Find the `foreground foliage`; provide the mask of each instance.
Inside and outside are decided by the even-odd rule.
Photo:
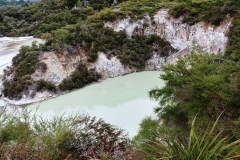
[[[166,86],[162,88],[156,88],[151,90],[149,94],[152,99],[159,101],[159,106],[154,111],[159,114],[160,118],[164,119],[166,124],[172,125],[176,125],[184,130],[188,129],[188,120],[193,118],[198,112],[200,118],[197,120],[197,127],[203,128],[208,124],[210,120],[216,119],[219,114],[224,110],[225,111],[220,120],[219,128],[224,127],[227,133],[239,137],[238,126],[240,107],[238,102],[240,90],[240,83],[239,63],[229,60],[224,60],[222,55],[196,54],[192,54],[187,57],[178,61],[175,65],[168,65],[163,68],[165,72],[161,76],[162,79],[166,81]]]
[[[220,138],[224,130],[217,130],[216,125],[217,127],[218,123],[221,114],[214,123],[212,127],[208,126],[203,132],[197,132],[195,129],[195,124],[196,116],[193,120],[191,124],[191,128],[190,132],[189,137],[186,144],[182,143],[175,138],[177,137],[172,137],[168,135],[157,137],[160,136],[156,134],[156,138],[152,139],[147,137],[142,138],[144,139],[135,139],[135,143],[139,146],[140,153],[142,153],[143,159],[151,159],[186,160],[215,160],[219,159],[223,160],[238,159],[240,155],[237,151],[239,151],[240,145],[240,139],[232,142],[228,142],[232,139],[228,136]],[[143,131],[147,129],[146,127],[141,127],[140,131],[137,136],[144,136]],[[156,133],[159,129],[153,127]],[[143,121],[142,124],[147,123]]]
[[[110,159],[124,159],[124,157],[129,156],[131,143],[122,130],[105,122],[101,119],[98,120],[94,117],[92,118],[86,115],[80,115],[65,117],[67,116],[59,116],[48,119],[42,116],[39,116],[30,111],[24,110],[12,110],[10,111],[1,112],[0,117],[0,159],[19,159],[23,160],[28,159],[80,159],[84,160],[89,158],[100,159],[103,157]]]

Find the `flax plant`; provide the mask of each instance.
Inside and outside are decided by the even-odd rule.
[[[142,154],[146,154],[148,158],[151,157],[151,159],[177,160],[222,160],[239,159],[240,155],[237,151],[240,146],[240,139],[229,143],[230,137],[226,136],[221,139],[223,130],[216,134],[216,127],[218,122],[221,114],[214,123],[212,127],[208,127],[203,133],[198,134],[195,130],[194,123],[195,125],[196,116],[193,120],[191,124],[191,128],[187,146],[173,139],[170,139],[162,141],[155,142],[151,141],[148,146],[148,151]]]

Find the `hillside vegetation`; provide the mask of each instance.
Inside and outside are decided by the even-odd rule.
[[[87,160],[91,158],[97,159],[101,158],[105,159],[109,158],[120,159],[130,156],[132,145],[130,141],[123,131],[115,126],[109,124],[100,119],[99,120],[95,117],[91,117],[87,115],[80,115],[67,117],[63,115],[49,119],[38,115],[30,111],[24,110],[11,110],[0,114],[0,159],[2,160],[11,158],[12,159],[26,160],[27,159],[38,160],[51,159],[55,160],[60,159],[65,159],[74,160],[78,159]]]
[[[33,89],[37,86],[29,77],[30,74],[34,73],[37,68],[46,67],[42,62],[40,66],[37,60],[38,55],[46,51],[57,51],[61,54],[65,53],[72,54],[76,54],[79,47],[85,50],[87,54],[89,63],[93,63],[97,60],[99,51],[104,52],[108,57],[117,56],[125,66],[134,67],[141,71],[145,66],[146,61],[152,57],[153,51],[164,57],[175,51],[169,43],[155,35],[146,36],[148,35],[138,34],[129,38],[125,31],[116,32],[109,28],[104,28],[103,24],[107,21],[112,21],[124,18],[127,16],[131,17],[132,21],[143,18],[146,15],[154,16],[152,15],[161,8],[170,8],[170,13],[176,18],[184,14],[184,22],[191,24],[201,21],[205,21],[218,26],[223,19],[229,14],[235,17],[232,24],[237,24],[232,26],[228,48],[225,55],[236,61],[238,60],[238,51],[239,36],[234,36],[239,34],[238,29],[239,14],[236,8],[239,2],[225,1],[221,0],[215,1],[171,1],[167,0],[157,1],[142,0],[130,1],[107,1],[90,1],[87,4],[82,1],[77,1],[57,0],[55,1],[42,1],[35,3],[26,3],[21,6],[11,6],[0,8],[0,33],[4,36],[19,36],[32,35],[46,39],[46,44],[38,47],[34,45],[30,56],[26,49],[22,49],[19,55],[15,59],[21,59],[21,63],[13,63],[13,67],[7,70],[6,75],[14,74],[14,78],[5,81],[4,86],[5,86],[4,95],[10,98],[21,98],[23,92],[27,93],[28,88],[38,91],[40,89]],[[88,83],[84,83],[80,85],[76,81],[68,79],[63,81],[71,81],[71,86],[49,87],[51,82],[47,86],[42,88],[53,90],[52,88],[59,90],[69,90],[81,87]],[[88,82],[96,81],[101,77],[98,75]],[[27,84],[21,80],[28,78]],[[14,89],[18,83],[17,91]],[[25,69],[21,67],[25,65]],[[11,86],[10,84],[16,84]]]
[[[0,129],[1,156],[10,155],[18,156],[16,151],[26,147],[29,156],[47,156],[53,159],[63,159],[69,155],[75,158],[86,159],[92,158],[109,159],[128,159],[177,159],[181,160],[194,159],[238,159],[240,152],[239,144],[240,112],[239,100],[240,86],[240,8],[240,1],[236,0],[140,0],[113,1],[109,0],[95,1],[90,0],[88,4],[78,1],[59,0],[51,1],[45,0],[37,3],[27,3],[20,6],[11,6],[0,8],[0,32],[2,36],[19,36],[32,35],[46,39],[46,44],[38,46],[33,43],[32,47],[23,47],[20,52],[13,60],[13,66],[5,70],[4,88],[3,95],[12,98],[21,98],[21,94],[31,87],[35,87],[36,91],[46,89],[54,91],[63,90],[70,90],[78,88],[98,80],[100,76],[93,70],[88,70],[84,63],[80,63],[76,70],[58,86],[46,81],[32,82],[31,75],[37,67],[46,70],[46,64],[38,62],[38,54],[49,51],[55,51],[59,54],[76,54],[79,48],[85,49],[89,63],[94,63],[98,57],[98,51],[104,52],[108,57],[117,56],[125,66],[138,68],[140,71],[145,65],[146,61],[151,58],[153,50],[163,57],[167,57],[172,49],[171,44],[155,35],[136,34],[129,38],[125,31],[116,32],[112,29],[103,27],[105,21],[113,21],[129,17],[132,22],[147,15],[152,17],[160,8],[169,8],[169,13],[176,18],[184,16],[183,21],[191,25],[200,21],[204,21],[216,26],[220,25],[227,15],[232,16],[232,25],[228,34],[228,44],[224,55],[212,55],[208,53],[193,53],[175,63],[163,67],[164,72],[160,78],[166,81],[166,86],[162,88],[154,88],[149,93],[150,98],[159,101],[159,106],[154,109],[158,118],[147,117],[141,122],[139,132],[131,143],[126,139],[122,139],[120,131],[115,136],[122,148],[120,158],[116,158],[116,152],[108,148],[96,148],[99,143],[95,141],[94,145],[85,147],[81,145],[92,142],[92,135],[97,134],[107,128],[106,130],[116,131],[104,123],[90,134],[80,134],[71,128],[75,123],[81,124],[81,120],[67,120],[67,123],[57,123],[69,126],[61,133],[56,132],[57,127],[54,121],[46,124],[55,126],[50,129],[46,129],[41,139],[36,139],[44,132],[36,132],[39,127],[44,129],[44,125],[36,128],[19,117],[13,117],[20,122],[15,125],[15,121],[5,121]],[[17,136],[9,130],[15,127],[24,128]],[[81,153],[82,149],[90,149],[94,148],[89,156]],[[28,141],[23,142],[19,141],[21,135],[28,136]],[[86,127],[86,132],[91,131],[91,127]],[[75,147],[71,145],[73,141],[77,143]],[[12,74],[12,80],[6,77]],[[89,125],[91,125],[95,123],[93,119]],[[36,126],[41,125],[36,121]],[[58,143],[48,143],[53,141]],[[47,150],[42,150],[45,146]]]

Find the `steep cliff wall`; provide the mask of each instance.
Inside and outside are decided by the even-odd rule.
[[[109,60],[104,53],[100,52],[98,54],[98,59],[92,66],[92,68],[95,68],[98,73],[101,73],[103,79],[107,78],[108,77],[115,77],[130,73],[136,71],[136,69],[134,68],[125,67],[120,61],[117,57],[111,57]]]
[[[141,34],[148,35],[155,34],[166,40],[171,43],[172,47],[179,51],[176,53],[171,53],[169,57],[162,57],[154,52],[151,59],[146,62],[145,70],[160,70],[162,66],[166,64],[173,63],[177,60],[178,56],[184,57],[184,55],[189,53],[193,50],[197,50],[201,49],[201,52],[205,52],[217,54],[218,53],[224,53],[227,43],[228,39],[226,35],[231,25],[231,17],[227,16],[225,21],[224,21],[218,26],[214,26],[205,22],[200,22],[195,24],[191,26],[187,24],[182,22],[183,17],[176,19],[171,16],[168,12],[168,9],[161,9],[152,18],[148,16],[144,16],[146,18],[135,21],[131,21],[129,17],[125,19],[119,20],[112,22],[105,22],[104,27],[112,28],[117,31],[125,30],[129,37],[135,34]],[[100,53],[97,62],[91,67],[95,67],[99,73],[100,73],[105,77],[114,77],[120,75],[122,75],[136,71],[136,68],[127,68],[122,65],[117,57],[112,57],[111,59],[107,59],[105,54]]]
[[[135,34],[142,34],[146,35],[155,34],[171,43],[172,47],[179,51],[176,53],[171,53],[169,57],[162,57],[154,52],[151,59],[146,62],[145,70],[160,70],[163,65],[170,63],[174,63],[177,59],[178,56],[184,57],[184,55],[189,53],[193,50],[201,49],[203,51],[216,54],[220,52],[223,53],[227,44],[228,39],[226,35],[231,25],[231,18],[227,17],[225,21],[220,24],[220,26],[215,26],[202,22],[196,24],[191,26],[182,22],[183,17],[176,19],[171,16],[168,12],[168,9],[161,9],[154,15],[152,19],[148,16],[143,19],[133,22],[128,18],[105,23],[105,27],[113,28],[116,31],[125,30],[129,37]],[[122,75],[137,71],[134,67],[130,68],[121,64],[120,60],[116,57],[107,58],[106,54],[99,52],[97,61],[94,63],[87,62],[87,56],[83,49],[79,49],[77,55],[65,54],[58,54],[51,52],[42,54],[40,58],[42,62],[46,63],[48,67],[47,71],[44,73],[37,71],[32,76],[34,80],[44,79],[53,82],[56,86],[65,78],[73,72],[80,61],[84,62],[89,69],[94,69],[103,76],[102,78],[121,76]]]
[[[43,79],[47,81],[50,81],[56,85],[60,84],[62,80],[71,74],[76,68],[81,59],[81,56],[79,55],[66,55],[58,54],[54,52],[46,52],[39,56],[40,62],[45,62],[43,63],[47,64],[47,68],[46,72],[43,72],[39,69],[38,68],[32,76],[32,77],[34,80],[38,80]]]
[[[160,9],[154,16],[152,20],[149,16],[145,16],[145,18],[134,22],[131,22],[130,18],[105,23],[105,27],[109,27],[114,29],[116,31],[125,30],[130,37],[134,34],[145,34],[143,35],[157,34],[157,35],[171,43],[172,47],[180,51],[175,54],[173,54],[169,57],[165,59],[166,63],[173,63],[178,55],[184,56],[182,55],[189,53],[192,49],[201,48],[205,52],[217,54],[218,53],[224,53],[227,43],[228,39],[226,35],[231,25],[231,17],[227,16],[225,21],[224,21],[218,26],[214,26],[205,22],[200,22],[195,24],[191,26],[187,24],[182,22],[183,16],[177,19],[173,18],[169,13],[168,15],[168,9]],[[160,63],[164,61],[161,57],[160,59],[155,55],[154,59],[151,59],[152,63],[158,59]]]

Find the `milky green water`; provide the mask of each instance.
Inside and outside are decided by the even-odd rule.
[[[83,88],[61,96],[39,103],[32,104],[27,108],[34,110],[38,107],[38,112],[44,115],[49,116],[65,113],[66,114],[76,114],[87,113],[91,116],[95,116],[98,118],[103,118],[107,122],[120,127],[128,132],[130,137],[132,137],[137,133],[138,129],[138,125],[144,117],[148,116],[153,114],[153,109],[157,104],[157,102],[153,101],[148,98],[148,92],[153,88],[157,86],[160,87],[164,86],[164,82],[160,79],[159,80],[160,71],[146,71],[144,72],[134,73],[127,75],[114,78],[110,78],[94,84],[92,84]]]

